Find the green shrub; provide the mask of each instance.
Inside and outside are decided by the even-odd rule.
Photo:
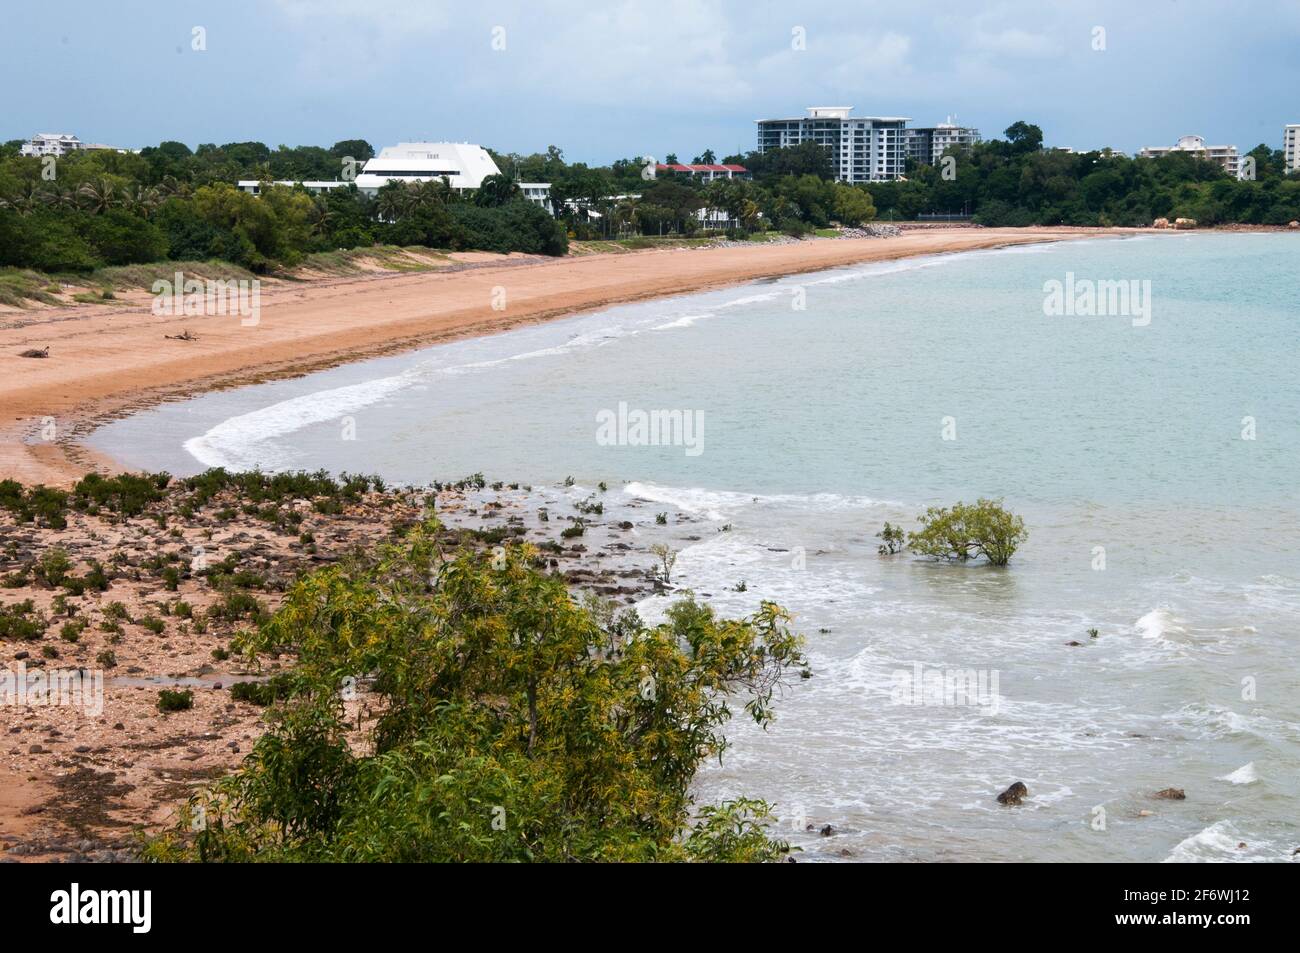
[[[109,587],[110,583],[103,566],[97,561],[93,561],[90,569],[84,578],[84,588],[93,589],[99,591],[107,591]]]
[[[35,641],[43,636],[46,625],[46,621],[43,614],[35,608],[33,600],[27,599],[20,602],[8,605],[0,605],[0,640]]]
[[[102,609],[103,613],[106,618],[118,621],[130,621],[129,613],[125,605],[119,601],[113,601],[106,604]]]
[[[193,692],[189,690],[174,690],[162,689],[159,693],[157,708],[160,712],[169,712],[189,710],[193,708]]]
[[[1023,520],[1005,509],[1001,500],[981,499],[974,506],[958,502],[952,508],[931,507],[917,519],[923,524],[921,530],[909,534],[909,547],[918,554],[963,562],[983,555],[991,565],[1005,566],[1027,535]]]
[[[249,619],[256,620],[262,617],[264,613],[264,607],[257,597],[248,592],[237,590],[227,591],[221,601],[209,607],[207,615],[211,618],[232,621],[242,619]]]
[[[21,485],[12,480],[0,481],[0,508],[10,510],[20,522],[34,522],[55,529],[63,529],[67,527],[66,514],[69,503],[69,494],[64,491],[39,485],[25,491]]]
[[[90,473],[77,483],[72,494],[74,504],[78,509],[105,508],[126,516],[134,516],[143,513],[149,505],[161,499],[171,477],[167,473],[151,474],[121,474],[111,477],[104,477],[95,473]]]
[[[906,535],[902,528],[886,522],[881,532],[875,536],[883,541],[878,547],[878,555],[892,555],[901,552],[905,545]]]
[[[264,707],[289,697],[292,693],[292,684],[287,675],[277,675],[265,681],[259,682],[236,682],[231,687],[231,700],[247,702]]]
[[[184,812],[173,830],[149,842],[145,854],[152,860],[247,861],[726,861],[783,859],[789,847],[767,835],[771,812],[763,802],[739,800],[701,809],[692,796],[697,769],[725,750],[724,725],[740,707],[761,726],[772,721],[772,701],[789,684],[789,668],[801,666],[800,639],[789,631],[786,613],[768,602],[747,620],[721,621],[709,607],[686,600],[669,608],[665,623],[648,628],[632,613],[581,605],[570,598],[563,579],[532,570],[523,554],[511,549],[505,569],[493,569],[491,556],[467,552],[444,565],[439,555],[437,525],[428,523],[369,557],[322,569],[297,581],[273,619],[241,639],[246,650],[295,656],[293,699],[274,706],[265,732],[237,771],[198,799],[209,822],[197,833]],[[348,673],[368,673],[376,718],[358,727],[338,699]],[[241,699],[260,692],[239,688]]]
[[[37,564],[37,571],[41,578],[51,586],[59,586],[68,575],[72,567],[72,563],[66,550],[57,546],[46,549],[41,555]]]

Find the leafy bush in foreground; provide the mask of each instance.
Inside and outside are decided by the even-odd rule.
[[[444,563],[436,548],[436,522],[432,520],[374,557],[324,569],[298,581],[273,619],[243,640],[243,650],[298,654],[293,696],[267,710],[270,727],[238,770],[202,797],[204,830],[192,834],[188,818],[149,845],[145,855],[155,860],[468,861],[775,860],[789,848],[767,836],[768,805],[744,799],[696,811],[689,790],[699,764],[726,748],[722,730],[738,697],[755,721],[766,726],[789,667],[802,665],[800,638],[789,631],[785,612],[768,603],[747,621],[719,620],[709,608],[686,600],[673,606],[665,623],[652,627],[601,602],[577,605],[560,579],[532,569],[533,547],[510,548],[504,569],[492,569],[489,557],[467,553]],[[363,708],[382,713],[356,736],[357,709],[344,710],[361,675],[374,687]]]

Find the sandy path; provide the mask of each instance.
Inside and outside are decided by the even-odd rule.
[[[279,282],[262,290],[260,324],[249,328],[231,316],[156,317],[142,300],[116,307],[10,312],[5,316],[11,326],[0,328],[0,477],[65,486],[92,468],[111,469],[113,464],[76,442],[101,420],[166,399],[191,396],[209,389],[302,373],[350,361],[462,337],[486,334],[617,303],[865,262],[1122,232],[1118,229],[1036,228],[1032,229],[938,229],[908,232],[897,238],[821,240],[782,245],[653,251],[543,260],[511,258],[453,273],[398,274],[302,284]],[[50,357],[43,360],[18,357],[22,350],[50,346]],[[199,338],[190,342],[163,339],[186,329]],[[48,417],[57,425],[55,440],[43,439],[48,430]],[[503,294],[504,310],[491,307]]]

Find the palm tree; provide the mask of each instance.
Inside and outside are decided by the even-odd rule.
[[[380,218],[387,222],[395,222],[401,219],[410,209],[409,192],[405,184],[391,180],[378,190],[376,201],[376,208]]]
[[[188,198],[191,191],[190,184],[185,181],[177,180],[173,175],[164,175],[156,188],[161,198],[175,197],[180,198]]]
[[[449,204],[452,198],[452,192],[447,177],[439,179],[433,179],[420,183],[412,183],[411,188],[414,205],[423,206],[436,204],[441,205]]]
[[[11,208],[20,213],[31,213],[38,205],[46,204],[48,194],[39,183],[34,180],[24,180],[13,190],[0,196],[0,208]]]
[[[305,217],[313,235],[323,235],[328,233],[333,222],[337,217],[335,211],[331,208],[322,195],[316,193],[312,198],[312,207]]]
[[[99,214],[115,206],[120,204],[119,191],[114,182],[106,176],[99,175],[81,184],[77,190],[77,195],[81,198],[83,206],[94,214]]]
[[[475,204],[486,207],[499,207],[517,198],[522,194],[518,185],[507,176],[498,174],[484,177],[480,183],[479,187],[474,196]]]
[[[126,192],[123,201],[125,207],[147,219],[151,217],[153,213],[162,201],[162,197],[158,189],[137,183]]]
[[[622,235],[625,229],[632,227],[637,221],[635,200],[623,199],[614,208],[612,215],[617,227],[617,234]]]

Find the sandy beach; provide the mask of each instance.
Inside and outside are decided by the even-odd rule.
[[[267,281],[261,289],[260,321],[250,328],[234,316],[162,317],[152,314],[147,292],[125,297],[108,307],[4,309],[0,317],[0,477],[67,487],[88,470],[114,470],[114,463],[80,445],[79,440],[102,421],[165,400],[189,397],[207,390],[300,374],[330,366],[460,338],[488,334],[615,304],[866,262],[1122,233],[1123,229],[1043,228],[1009,229],[936,228],[876,239],[827,239],[763,246],[659,250],[555,259],[477,255],[471,266],[450,272],[395,273],[309,281]],[[46,360],[19,357],[24,349],[50,348]],[[195,340],[167,339],[188,330]]]

